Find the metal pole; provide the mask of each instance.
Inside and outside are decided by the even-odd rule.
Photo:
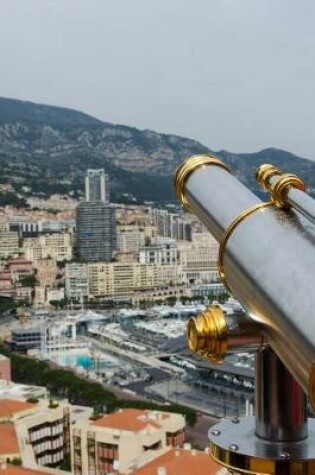
[[[256,404],[255,402],[256,418],[256,435],[261,438],[276,442],[290,441],[291,442],[302,440],[308,436],[307,413],[307,399],[301,388],[274,352],[269,347],[257,352],[256,358],[255,391]]]

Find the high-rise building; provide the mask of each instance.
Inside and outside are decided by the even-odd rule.
[[[103,169],[97,170],[88,170],[85,179],[85,200],[88,202],[109,202],[109,195],[108,178]]]
[[[76,210],[76,251],[79,259],[86,262],[109,261],[113,258],[113,254],[116,249],[116,231],[115,208],[109,204],[99,201],[84,202],[79,205]]]

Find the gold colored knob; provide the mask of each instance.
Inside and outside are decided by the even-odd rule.
[[[193,317],[189,319],[187,327],[187,332],[189,348],[192,352],[197,353],[207,358],[210,362],[214,363],[221,362],[224,358],[226,354],[228,344],[226,320],[223,312],[220,306],[212,305],[207,308],[206,310],[196,317]]]
[[[287,195],[291,187],[305,192],[305,185],[303,180],[297,176],[293,174],[283,174],[271,189],[271,193],[274,204],[279,208],[289,208],[290,206],[287,199]]]
[[[282,172],[274,166],[270,164],[264,164],[260,166],[259,166],[256,171],[256,180],[260,186],[264,191],[268,191],[271,189],[270,178],[277,175],[282,175]]]
[[[270,192],[272,199],[273,204],[280,208],[291,208],[287,198],[288,193],[291,188],[295,188],[305,192],[305,185],[303,180],[297,176],[293,174],[284,173],[272,165],[268,164],[264,164],[257,168],[256,175],[256,180],[263,190]]]

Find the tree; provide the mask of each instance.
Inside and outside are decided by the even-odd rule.
[[[51,305],[57,309],[59,308],[63,308],[68,304],[68,300],[66,299],[61,299],[59,300],[51,300],[49,301],[50,305]]]
[[[177,299],[176,296],[170,296],[166,298],[167,303],[171,306],[174,306],[176,302]]]
[[[35,287],[37,284],[38,286],[38,281],[35,275],[34,274],[30,274],[21,278],[20,281],[19,281],[22,286],[29,287]]]

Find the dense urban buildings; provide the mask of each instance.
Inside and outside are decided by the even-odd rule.
[[[76,210],[64,211],[53,221],[46,211],[31,211],[22,213],[3,215],[0,228],[0,259],[2,246],[2,267],[0,271],[0,295],[11,296],[38,306],[47,305],[51,302],[89,300],[93,301],[131,299],[136,303],[140,300],[187,296],[217,297],[224,290],[219,281],[216,262],[218,250],[218,245],[200,223],[189,214],[166,209],[157,209],[149,205],[114,205],[101,200],[108,195],[108,180],[103,170],[89,170],[86,179],[86,196],[97,200],[78,203]]]
[[[162,348],[165,353],[183,345],[184,318],[211,299],[219,297],[223,289],[218,279],[217,264],[218,245],[194,217],[172,205],[161,210],[150,204],[110,204],[108,178],[103,170],[88,170],[85,182],[85,201],[65,200],[55,195],[54,202],[64,210],[53,215],[48,210],[7,210],[0,225],[0,239],[8,250],[1,255],[0,241],[0,295],[12,298],[20,303],[17,319],[10,328],[2,327],[2,336],[11,350],[62,366],[67,366],[92,380],[92,384],[105,383],[110,385],[149,384],[156,398],[180,403],[177,385],[187,369],[196,368],[191,361],[172,359],[161,361],[154,354]],[[22,463],[20,475],[59,474],[63,462],[71,463],[71,473],[79,475],[171,475],[183,472],[188,467],[194,472],[205,469],[209,475],[218,471],[207,454],[193,449],[186,443],[186,421],[182,415],[151,410],[123,409],[107,415],[106,404],[100,409],[74,407],[67,401],[50,401],[48,388],[10,384],[10,362],[4,357],[0,362],[1,377],[5,380],[0,386],[0,406],[8,408],[6,428],[0,415],[0,462],[6,463],[7,473],[12,473],[10,461]],[[112,347],[106,366],[102,366],[103,345]],[[176,377],[176,382],[154,380],[156,373],[164,377]],[[106,306],[114,309],[118,307],[113,314],[102,309]],[[3,438],[9,445],[1,444],[1,429]]]
[[[55,402],[47,398],[46,389],[5,383],[0,380],[0,473],[15,475],[41,475],[49,473],[55,475],[69,473],[71,462],[71,474],[76,475],[159,475],[184,473],[187,467],[204,475],[211,475],[217,472],[218,466],[211,461],[208,454],[191,448],[190,444],[185,443],[186,422],[184,417],[176,413],[135,409],[122,409],[110,414],[96,417],[91,407],[74,406],[64,401]],[[21,395],[28,390],[34,395],[27,399]],[[65,460],[69,461],[66,469]]]

